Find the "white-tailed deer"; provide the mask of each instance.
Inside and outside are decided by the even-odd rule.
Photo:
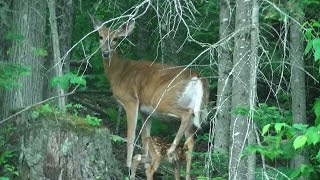
[[[200,76],[198,72],[190,69],[178,68],[174,68],[174,66],[163,64],[153,63],[149,61],[134,61],[122,59],[116,50],[118,37],[127,37],[134,29],[134,22],[132,21],[123,25],[118,29],[111,29],[106,27],[97,19],[93,18],[94,28],[99,32],[100,38],[100,47],[104,61],[104,71],[111,85],[112,91],[115,97],[125,109],[127,118],[127,166],[131,168],[131,164],[133,153],[138,113],[140,110],[144,126],[143,127],[141,136],[144,143],[145,138],[150,136],[151,120],[146,121],[147,115],[164,115],[179,118],[181,122],[178,131],[174,140],[167,152],[168,157],[172,160],[174,152],[184,133],[186,140],[185,144],[188,146],[188,153],[186,158],[187,164],[186,169],[187,179],[190,179],[190,171],[194,141],[193,137],[194,131],[193,125],[199,128],[203,119],[207,116],[206,106],[208,101],[208,81]]]
[[[147,154],[144,155],[138,154],[133,157],[131,169],[131,175],[130,179],[135,180],[135,176],[138,165],[141,163],[145,164],[145,170],[147,178],[147,180],[153,180],[153,176],[154,172],[158,169],[159,166],[161,161],[168,161],[171,163],[174,165],[175,173],[175,178],[176,180],[180,180],[180,167],[183,161],[185,160],[186,156],[187,149],[183,145],[179,144],[176,148],[173,155],[177,158],[172,162],[168,160],[167,151],[170,148],[171,144],[162,140],[160,139],[162,138],[151,136],[153,137],[149,137],[143,142],[148,144],[147,145],[148,149]],[[149,155],[150,157],[152,159],[149,159]]]

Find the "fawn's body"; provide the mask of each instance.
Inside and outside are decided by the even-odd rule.
[[[147,178],[147,180],[152,180],[154,172],[157,170],[161,162],[164,161],[170,162],[174,166],[175,172],[175,179],[178,180],[180,179],[180,167],[183,161],[185,161],[186,154],[185,154],[187,150],[183,145],[178,145],[176,149],[173,154],[173,156],[175,156],[174,160],[172,162],[168,159],[167,152],[171,145],[171,143],[165,142],[158,137],[153,136],[146,138],[145,144],[146,142],[147,144],[148,150],[147,154],[142,155],[140,154],[135,155],[133,158],[131,169],[131,180],[135,179],[136,170],[139,164],[142,163],[145,165],[145,170]]]

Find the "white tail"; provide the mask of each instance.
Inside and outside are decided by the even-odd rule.
[[[176,117],[181,120],[181,124],[174,140],[167,152],[169,158],[171,158],[184,133],[187,140],[185,144],[188,146],[187,165],[187,180],[189,176],[192,156],[191,155],[194,145],[193,134],[194,132],[193,125],[199,128],[202,120],[206,118],[205,108],[208,101],[208,81],[200,77],[199,73],[191,69],[175,68],[169,65],[154,63],[147,61],[135,61],[125,60],[120,57],[116,50],[118,38],[128,36],[134,28],[134,22],[130,22],[122,26],[116,30],[107,28],[98,20],[93,17],[93,23],[96,30],[98,30],[100,37],[100,48],[102,52],[105,73],[111,84],[112,90],[115,97],[123,106],[126,112],[127,118],[127,166],[131,168],[132,155],[133,155],[135,135],[138,113],[140,110],[144,125],[141,136],[143,141],[150,136],[151,120],[145,121],[147,116],[151,113]]]
[[[131,169],[131,180],[135,179],[136,170],[139,164],[142,163],[144,164],[146,169],[145,170],[147,178],[147,180],[152,180],[154,172],[158,169],[159,166],[161,161],[169,161],[167,156],[167,152],[166,151],[170,148],[171,144],[163,141],[158,137],[148,137],[150,138],[146,138],[145,142],[144,142],[148,148],[147,154],[143,155],[139,154],[135,155],[133,158]],[[175,172],[175,178],[176,180],[180,180],[180,170],[181,164],[185,159],[186,154],[186,150],[183,145],[178,145],[176,150],[173,154],[174,157],[175,155],[175,161],[171,162],[174,166]],[[150,157],[152,159],[149,159],[149,155]]]

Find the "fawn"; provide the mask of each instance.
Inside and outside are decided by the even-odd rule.
[[[170,147],[172,143],[164,142],[161,138],[154,136],[150,137],[148,137],[144,143],[147,143],[143,146],[147,147],[148,151],[146,155],[136,154],[133,158],[131,169],[131,180],[135,179],[136,170],[138,166],[141,162],[145,164],[147,180],[152,180],[154,172],[157,170],[161,161],[167,161],[174,165],[175,171],[175,179],[178,180],[180,179],[180,167],[182,162],[185,161],[186,157],[187,148],[183,145],[179,144],[173,154],[174,157],[172,161],[170,162],[167,155],[167,151]]]

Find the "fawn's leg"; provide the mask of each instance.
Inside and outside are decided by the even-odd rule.
[[[181,164],[180,165],[181,162],[180,161],[176,161],[174,162],[175,172],[175,180],[180,180],[180,172],[181,166],[180,168]]]

